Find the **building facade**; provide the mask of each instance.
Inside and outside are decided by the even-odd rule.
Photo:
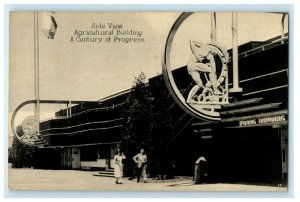
[[[170,108],[172,116],[172,137],[170,143],[170,160],[174,166],[175,175],[184,175],[193,176],[195,161],[202,155],[207,161],[207,175],[210,182],[239,182],[262,183],[287,182],[288,159],[288,43],[286,36],[285,40],[279,40],[275,38],[262,42],[251,42],[239,46],[239,68],[240,86],[244,91],[236,95],[229,94],[229,104],[223,106],[220,112],[222,121],[212,122],[200,120],[190,115],[183,110],[170,98]],[[113,168],[112,160],[115,152],[120,145],[124,120],[122,114],[123,107],[130,90],[100,100],[95,104],[82,104],[56,112],[56,118],[41,123],[41,135],[44,140],[38,150],[41,168],[71,169],[102,170]],[[173,76],[178,82],[178,88],[185,93],[189,91],[193,82],[187,71],[186,67],[181,67],[173,71]],[[154,91],[152,83],[161,78],[161,75],[149,79],[149,89]],[[232,75],[229,75],[229,89],[232,85]],[[232,50],[228,50],[230,56]]]

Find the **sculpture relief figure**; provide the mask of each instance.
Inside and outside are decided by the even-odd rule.
[[[217,83],[216,66],[214,58],[214,54],[213,49],[202,43],[194,41],[190,41],[190,45],[192,52],[187,65],[188,72],[196,83],[196,87],[193,88],[187,100],[188,102],[192,101],[192,99],[201,88],[203,89],[204,87],[203,83],[200,77],[200,73],[208,74],[208,76],[213,92],[214,95],[220,95],[222,94],[218,89]],[[205,87],[209,87],[209,82],[207,82]]]

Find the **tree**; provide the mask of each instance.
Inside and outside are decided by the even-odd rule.
[[[166,87],[162,76],[158,76],[151,84],[151,92],[153,97],[152,102],[152,114],[153,120],[151,124],[151,147],[152,159],[156,162],[151,164],[152,168],[151,170],[156,171],[153,175],[161,178],[172,178],[174,173],[174,168],[172,162],[170,158],[171,156],[169,152],[169,143],[172,136],[172,125],[171,127],[172,116],[170,111],[171,103],[173,103],[168,90]]]
[[[130,93],[127,98],[127,102],[123,112],[124,123],[121,148],[129,158],[125,163],[125,175],[130,175],[134,168],[134,162],[130,159],[139,151],[140,147],[145,149],[148,157],[148,165],[151,176],[166,175],[170,176],[172,173],[172,164],[169,158],[168,147],[168,143],[170,140],[172,128],[171,127],[171,115],[169,110],[170,106],[170,98],[169,93],[164,84],[162,77],[158,77],[158,79],[152,83],[151,90],[146,82],[146,77],[144,73],[140,73],[136,78],[135,76],[134,84]]]
[[[34,160],[33,162],[35,149],[32,147],[30,147],[22,143],[15,137],[14,136],[11,151],[11,157],[12,167],[15,168],[32,167],[34,164]],[[25,134],[24,133],[22,129],[21,125],[18,125],[16,129],[16,132],[20,137]]]
[[[122,136],[122,142],[121,149],[125,152],[127,156],[131,157],[138,153],[139,149],[143,148],[147,151],[149,150],[150,140],[150,134],[152,118],[151,107],[151,94],[148,87],[147,87],[145,74],[142,71],[135,79],[132,89],[127,99],[126,105],[123,110],[124,126]],[[125,174],[130,175],[134,168],[134,162],[129,158],[125,163]]]

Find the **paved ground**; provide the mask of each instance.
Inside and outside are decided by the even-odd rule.
[[[93,176],[93,174],[98,172],[73,170],[50,170],[28,169],[16,169],[9,167],[8,171],[9,187],[12,190],[116,190],[121,191],[126,190],[131,191],[135,190],[144,191],[286,191],[286,187],[256,186],[252,185],[232,184],[209,184],[195,185],[192,180],[184,179],[177,179],[179,180],[160,183],[138,183],[134,180],[130,181],[127,177],[123,179],[123,184],[119,185],[115,183],[115,178]]]

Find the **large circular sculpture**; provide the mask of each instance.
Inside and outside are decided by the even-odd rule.
[[[183,95],[182,89],[178,89],[175,78],[174,79],[170,65],[170,53],[172,48],[172,44],[177,31],[180,26],[187,18],[194,13],[182,13],[175,22],[170,31],[167,40],[162,61],[163,73],[166,84],[171,94],[180,107],[190,114],[198,118],[208,120],[216,121],[220,120],[220,114],[218,110],[221,110],[221,105],[228,104],[228,55],[226,49],[221,45],[215,42],[213,43],[204,43],[197,41],[186,41],[186,43],[190,43],[191,52],[190,53],[190,58],[187,62],[187,71],[194,82],[191,83],[192,87],[187,95]]]

